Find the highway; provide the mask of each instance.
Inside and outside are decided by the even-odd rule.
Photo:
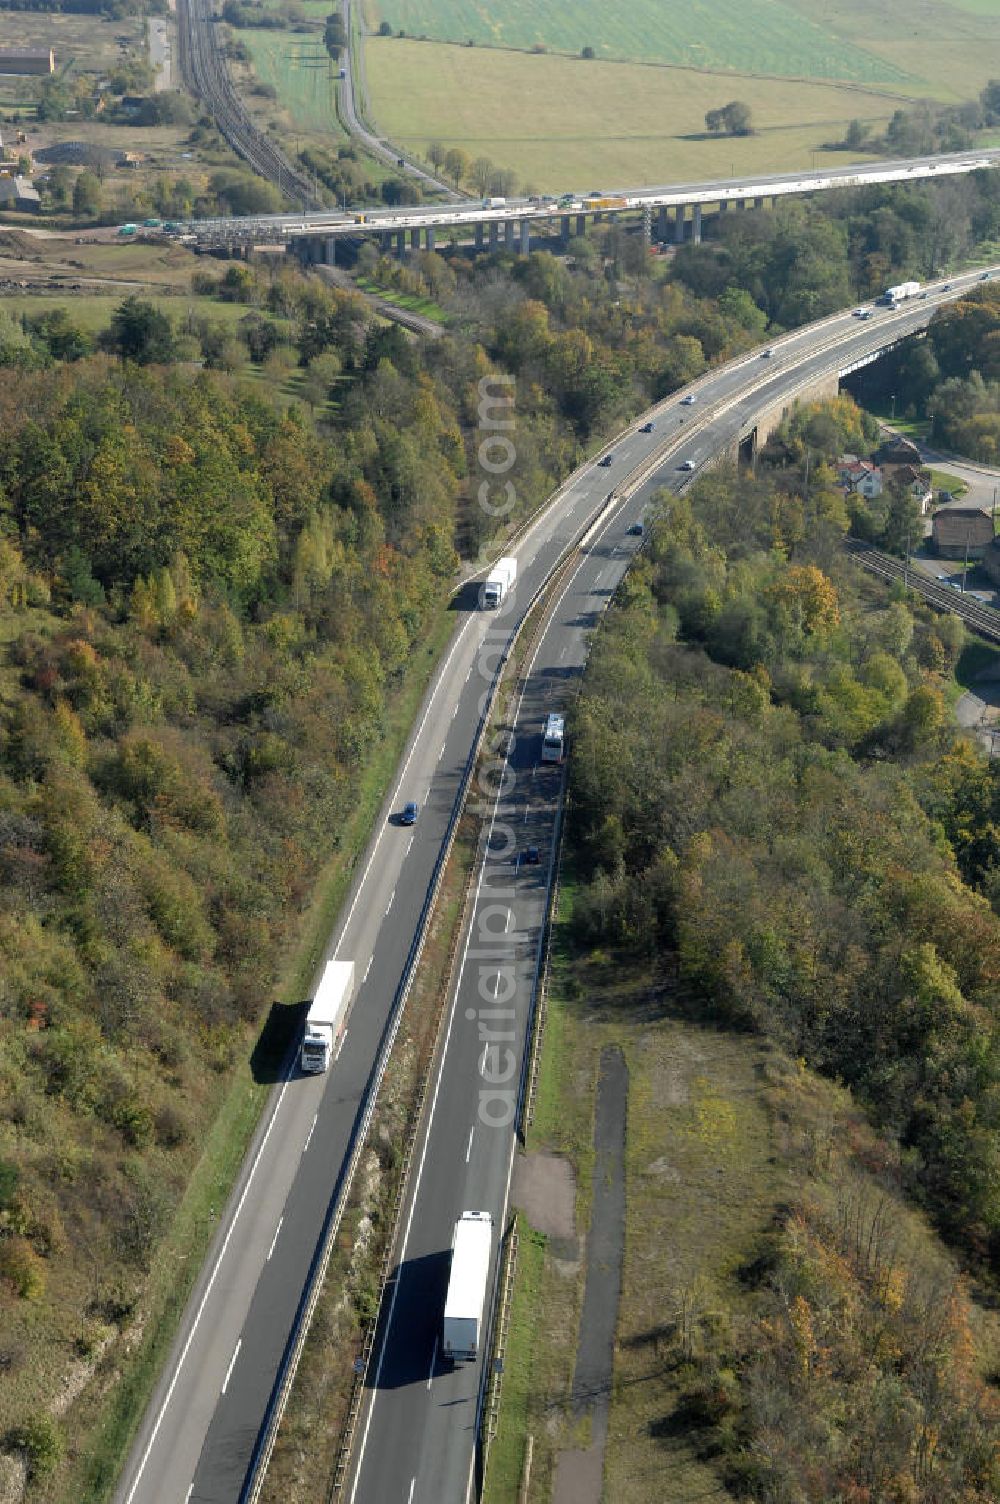
[[[639,542],[628,529],[647,514],[652,493],[665,485],[678,491],[691,477],[677,466],[690,459],[699,469],[740,437],[761,401],[828,371],[832,363],[855,364],[874,348],[871,321],[860,322],[847,313],[773,346],[762,387],[751,390],[766,361],[759,356],[703,379],[693,412],[710,410],[713,416],[695,438],[682,441],[668,463],[598,526],[563,585],[528,672],[499,796],[490,812],[492,825],[476,879],[478,886],[425,1131],[402,1220],[403,1232],[394,1278],[388,1287],[347,1498],[354,1504],[436,1504],[467,1499],[475,1478],[479,1406],[486,1375],[484,1362],[447,1366],[439,1360],[437,1345],[453,1223],[464,1209],[490,1210],[497,1235],[505,1228],[516,1139],[514,1120],[494,1125],[481,1109],[492,1059],[486,1052],[501,1038],[510,1081],[519,1082],[524,1065],[527,1027],[541,952],[545,900],[551,874],[546,867],[524,866],[520,859],[527,842],[538,846],[548,864],[554,854],[559,772],[539,764],[540,730],[546,712],[560,709],[587,659],[587,638],[617,587]],[[886,316],[894,326],[920,327],[943,292]],[[643,436],[632,430],[615,451],[615,466],[630,467],[643,455]],[[680,410],[673,401],[660,409],[658,420],[680,430]],[[945,588],[923,591],[933,602],[957,609]],[[1000,614],[977,608],[996,636]],[[502,938],[484,946],[482,936],[495,934],[502,921]],[[606,473],[598,468],[591,484],[607,485]],[[974,279],[953,279],[954,290]],[[506,1007],[496,1010],[494,988]]]
[[[548,852],[557,788],[553,774],[536,770],[539,717],[585,660],[586,638],[627,565],[633,542],[625,533],[656,485],[685,483],[687,460],[699,471],[752,425],[754,417],[822,377],[866,360],[881,346],[924,324],[936,306],[976,281],[971,274],[930,290],[927,298],[861,321],[846,312],[780,339],[766,360],[758,351],[704,377],[690,389],[693,406],[672,397],[648,415],[655,431],[644,435],[637,420],[610,448],[611,464],[581,466],[516,546],[520,572],[512,608],[494,614],[477,610],[468,593],[456,599],[456,633],[430,689],[327,955],[353,958],[361,981],[340,1058],[326,1076],[280,1080],[234,1191],[116,1494],[118,1504],[235,1504],[242,1493],[317,1247],[332,1205],[414,937],[500,650],[525,606],[564,550],[604,508],[605,494],[639,464],[664,459],[654,480],[597,524],[597,531],[566,580],[551,626],[541,639],[521,708],[511,761],[513,813],[496,825],[505,849],[481,871],[476,925],[486,911],[491,932],[503,918],[501,946],[514,973],[514,1020],[501,1020],[514,1039],[503,1042],[504,1091],[518,1076],[546,877],[545,866],[515,873],[514,854],[531,838]],[[481,1121],[483,1025],[492,983],[509,990],[495,965],[491,979],[472,945],[466,960],[404,1224],[401,1266],[377,1354],[352,1496],[378,1504],[463,1499],[472,1467],[480,1364],[447,1375],[433,1366],[433,1332],[453,1220],[465,1206],[489,1210],[502,1227],[513,1144],[512,1126]],[[417,826],[403,830],[389,818],[409,798],[422,805]]]
[[[307,213],[186,221],[181,230],[203,244],[221,244],[278,242],[308,233],[338,238],[357,234],[363,223],[363,233],[427,228],[468,227],[487,223],[526,222],[555,229],[561,216],[675,208],[707,204],[752,205],[755,200],[896,182],[909,182],[963,174],[995,166],[1000,158],[1000,148],[988,148],[969,152],[891,160],[877,160],[817,171],[706,180],[654,187],[603,190],[598,194],[572,193],[559,200],[512,198],[492,204],[485,200],[462,200],[397,208],[367,208],[359,211],[327,210]],[[206,4],[208,0],[180,0],[184,4]]]

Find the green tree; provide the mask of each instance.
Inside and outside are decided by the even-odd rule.
[[[96,174],[85,168],[78,175],[74,184],[72,200],[74,214],[81,216],[95,217],[101,212],[103,193],[102,186]]]
[[[102,342],[123,360],[130,360],[142,365],[171,361],[174,353],[174,340],[170,319],[152,304],[132,294],[115,309],[109,329],[102,338]]]

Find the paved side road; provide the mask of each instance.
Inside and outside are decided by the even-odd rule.
[[[621,1286],[626,1214],[625,1149],[629,1073],[622,1051],[616,1044],[602,1050],[594,1133],[593,1203],[587,1246],[587,1271],[571,1400],[574,1422],[590,1420],[590,1446],[563,1452],[557,1460],[552,1504],[600,1504],[613,1372],[614,1345]]]

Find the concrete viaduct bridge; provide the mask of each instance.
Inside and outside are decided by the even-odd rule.
[[[979,151],[856,164],[826,170],[702,182],[544,198],[464,200],[417,206],[192,221],[180,228],[185,239],[201,246],[246,254],[256,245],[283,244],[305,263],[335,263],[338,241],[375,237],[387,252],[402,255],[409,249],[436,249],[438,231],[459,231],[474,239],[477,249],[505,249],[527,255],[535,236],[549,242],[584,233],[588,219],[625,216],[639,219],[646,242],[700,242],[705,208],[716,214],[756,207],[784,196],[965,174],[997,166],[1000,148]]]

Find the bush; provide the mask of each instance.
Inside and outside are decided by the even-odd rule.
[[[4,1279],[21,1299],[37,1300],[45,1293],[45,1275],[39,1259],[26,1239],[18,1235],[0,1241],[0,1279]]]
[[[8,1442],[14,1449],[22,1451],[26,1455],[29,1479],[36,1481],[51,1477],[63,1455],[65,1442],[59,1429],[52,1417],[43,1414],[35,1416],[14,1428],[8,1437]]]

